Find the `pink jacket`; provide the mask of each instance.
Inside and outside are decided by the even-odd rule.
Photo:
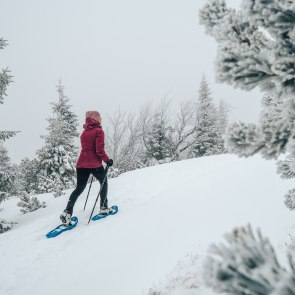
[[[86,122],[83,126],[84,130],[80,136],[81,146],[81,151],[76,166],[78,168],[97,168],[102,166],[102,160],[106,163],[110,160],[104,149],[105,144],[104,143],[104,132],[101,126],[98,122],[93,119],[88,117],[86,118]]]

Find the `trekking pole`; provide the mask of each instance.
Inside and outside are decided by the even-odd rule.
[[[106,166],[105,175],[103,181],[100,188],[99,192],[95,201],[95,203],[92,210],[88,223],[89,224],[93,214],[97,202],[99,197],[102,190],[107,177],[107,174],[109,166],[108,165]]]
[[[90,185],[87,196],[84,207],[83,211],[84,210],[85,210],[88,199],[92,184],[93,180],[94,177],[92,176],[91,180]]]

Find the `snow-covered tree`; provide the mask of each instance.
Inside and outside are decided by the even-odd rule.
[[[8,153],[7,149],[6,149],[1,141],[0,142],[0,203],[10,196],[11,191],[12,193],[15,177],[13,173],[12,167]]]
[[[217,79],[239,88],[247,90],[259,88],[267,93],[262,100],[262,110],[259,123],[255,124],[235,123],[229,127],[226,138],[228,150],[241,156],[250,156],[258,152],[268,159],[276,159],[280,154],[288,153],[285,160],[278,162],[278,170],[284,178],[293,177],[295,152],[295,125],[295,102],[294,98],[295,90],[295,36],[294,32],[295,14],[294,1],[265,0],[243,0],[241,12],[228,8],[224,0],[210,0],[200,12],[200,19],[208,34],[214,37],[218,44],[218,56],[216,65]],[[269,241],[258,234],[258,240],[253,234],[250,228],[235,231],[227,237],[229,246],[214,246],[213,251],[218,257],[212,257],[209,261],[205,270],[207,283],[214,289],[221,293],[240,295],[245,294],[261,295],[272,294],[284,295],[289,294],[295,294],[295,265],[293,252],[289,254],[289,259],[291,271],[287,271],[280,265]],[[291,209],[295,209],[295,190],[291,189],[285,196],[285,203]]]
[[[13,173],[12,165],[10,163],[10,159],[9,159],[7,151],[3,145],[3,142],[13,136],[18,132],[14,131],[0,131],[0,203],[9,197],[11,192],[13,191],[13,185],[15,177]],[[0,104],[4,104],[4,97],[7,95],[6,92],[8,86],[12,81],[12,77],[8,68],[0,70]],[[13,227],[14,222],[9,222],[4,219],[0,219],[0,233],[7,231]],[[7,41],[0,37],[0,50],[7,46]]]
[[[3,104],[4,98],[7,94],[6,93],[7,86],[12,82],[12,76],[9,74],[10,72],[7,67],[0,72],[0,104]],[[0,38],[0,50],[7,46],[7,41],[2,38]]]
[[[196,130],[194,134],[194,142],[191,148],[190,153],[191,157],[198,157],[210,155],[219,154],[224,152],[224,147],[223,143],[222,136],[219,129],[219,120],[217,108],[211,95],[211,90],[210,92],[209,86],[205,78],[203,76],[200,86],[196,112],[197,121],[196,124]]]
[[[279,155],[286,153],[286,159],[278,162],[278,172],[284,178],[293,176],[295,164],[295,130],[294,126],[295,112],[295,59],[294,55],[295,49],[295,37],[294,24],[295,15],[294,2],[274,0],[267,1],[259,0],[243,0],[242,10],[238,12],[233,9],[228,8],[224,0],[210,0],[200,12],[200,21],[205,27],[207,33],[215,38],[218,44],[217,75],[218,80],[242,89],[249,90],[258,87],[262,90],[267,92],[263,99],[261,116],[259,124],[236,123],[231,126],[226,138],[228,150],[241,156],[250,156],[258,152],[268,159],[277,159]],[[290,190],[285,197],[287,206],[293,203],[294,190]],[[295,209],[290,205],[289,209]]]
[[[222,136],[223,135],[226,133],[226,129],[228,125],[229,115],[230,109],[231,109],[230,105],[226,103],[222,98],[219,102],[218,109],[218,120],[219,132]]]
[[[12,81],[12,77],[8,68],[6,68],[1,70],[0,73],[0,104],[3,104],[4,102],[4,97],[7,95],[6,92],[8,86]],[[18,132],[12,131],[0,131],[0,141],[3,141],[15,135]],[[7,46],[7,41],[2,38],[0,38],[0,50]]]
[[[75,182],[75,164],[77,156],[77,149],[74,143],[74,138],[78,135],[77,130],[78,123],[77,116],[70,110],[69,99],[64,94],[64,88],[61,83],[60,80],[57,89],[59,94],[59,98],[57,102],[52,103],[53,117],[48,119],[49,125],[47,129],[48,130],[48,134],[42,137],[45,139],[45,144],[37,153],[39,162],[38,175],[39,192],[54,192],[55,197],[61,195],[63,190],[74,186]]]
[[[136,116],[135,114],[123,112],[118,108],[113,115],[108,117],[108,126],[106,134],[106,149],[108,154],[114,161],[114,166],[109,168],[109,177],[115,177],[122,173],[143,167],[142,160],[142,153],[143,146],[141,133],[140,120],[140,116]]]
[[[164,98],[161,102],[155,111],[150,122],[147,133],[145,135],[144,141],[146,149],[146,155],[148,162],[153,162],[162,163],[169,162],[174,160],[173,149],[173,136],[174,130],[171,126],[169,121],[168,110],[169,103]]]
[[[113,115],[108,117],[108,124],[109,126],[107,132],[107,139],[106,141],[108,153],[110,154],[110,156],[114,161],[114,165],[117,165],[119,158],[120,160],[122,146],[124,145],[127,132],[126,112],[122,112],[120,108],[115,111]]]
[[[118,166],[121,173],[133,170],[142,168],[145,166],[143,162],[144,160],[144,146],[142,140],[141,130],[140,125],[140,118],[133,114],[129,114],[126,118],[126,130],[125,139],[121,147],[120,151],[120,155],[117,161]]]
[[[23,158],[17,168],[17,178],[16,180],[18,184],[18,190],[21,191],[25,191],[29,193],[33,191],[38,191],[38,178],[37,180],[38,167],[39,163],[37,159],[35,159],[31,160],[27,158]]]
[[[228,8],[225,0],[210,0],[200,12],[200,21],[205,27],[207,33],[215,38],[218,44],[217,75],[218,80],[243,89],[250,90],[256,87],[260,87],[264,91],[270,91],[274,94],[278,95],[295,93],[294,48],[295,44],[294,29],[294,22],[295,14],[293,1],[288,1],[272,0],[268,1],[258,0],[243,0],[242,10],[238,12],[236,10]]]
[[[24,214],[37,210],[40,208],[44,208],[46,207],[46,203],[44,201],[42,202],[39,201],[37,197],[34,197],[32,196],[34,192],[32,191],[30,194],[25,191],[22,191],[19,196],[20,200],[17,204],[20,208],[21,206],[20,212]]]
[[[173,137],[173,143],[172,148],[173,152],[173,156],[175,160],[183,159],[187,159],[187,152],[194,142],[194,135],[196,131],[196,118],[195,111],[194,102],[189,100],[185,100],[187,101],[182,101],[179,105],[179,111],[177,112],[173,127],[174,132]]]
[[[285,269],[279,262],[274,250],[271,244],[267,238],[263,237],[259,230],[256,238],[250,226],[235,229],[232,233],[226,235],[227,244],[216,245],[212,245],[210,249],[211,254],[206,261],[204,272],[204,278],[207,285],[217,292],[222,294],[241,295],[249,294],[254,295],[270,295],[274,294],[279,295],[295,295],[295,262],[294,257],[290,251],[288,255],[290,267],[290,270]]]

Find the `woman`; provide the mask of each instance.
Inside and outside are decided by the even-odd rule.
[[[71,194],[66,208],[60,216],[61,221],[66,225],[70,225],[71,218],[75,202],[84,190],[87,184],[88,179],[91,173],[102,185],[105,174],[105,170],[102,164],[102,161],[106,163],[109,167],[113,165],[113,160],[108,157],[104,149],[104,133],[101,126],[101,117],[98,111],[88,111],[86,114],[86,122],[83,126],[84,130],[80,136],[81,146],[81,151],[76,165],[77,177],[77,184],[76,188]],[[107,178],[101,191],[100,206],[100,214],[107,214],[112,212],[112,208],[108,208],[107,191],[108,189]]]

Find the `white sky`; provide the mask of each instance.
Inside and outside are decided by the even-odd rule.
[[[87,109],[97,109],[105,117],[119,107],[124,110],[136,111],[142,104],[151,99],[156,101],[167,95],[177,101],[196,97],[201,78],[204,73],[210,84],[215,99],[223,98],[232,105],[231,120],[257,121],[262,94],[257,91],[247,92],[236,90],[229,86],[216,83],[214,77],[214,62],[216,54],[216,44],[213,38],[205,35],[203,27],[199,25],[198,12],[206,0],[110,0],[106,1],[96,0],[10,0],[1,2],[0,21],[0,36],[7,40],[10,45],[0,52],[0,67],[9,67],[12,72],[14,83],[10,84],[4,104],[0,106],[0,130],[21,130],[19,134],[5,143],[13,162],[18,162],[26,156],[32,158],[43,143],[39,135],[44,134],[51,111],[50,101],[57,99],[56,83],[61,76],[65,87],[65,93],[71,100],[74,112],[80,116],[81,124]],[[238,7],[241,1],[226,0],[231,7]]]

